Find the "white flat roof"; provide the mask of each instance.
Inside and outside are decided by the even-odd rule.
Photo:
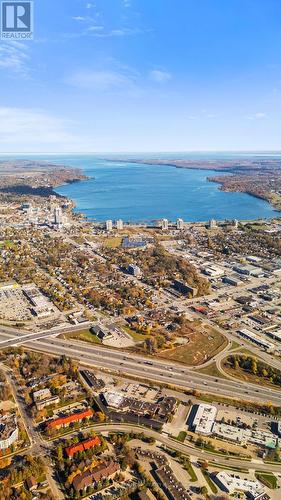
[[[106,402],[108,406],[115,408],[119,408],[121,405],[124,399],[124,397],[121,393],[115,392],[104,392],[103,395]]]
[[[225,471],[222,471],[216,474],[217,479],[223,484],[225,488],[229,493],[233,493],[236,490],[247,492],[256,493],[261,493],[265,490],[262,485],[259,481],[255,481],[247,479],[243,479],[236,474],[231,474]]]
[[[257,335],[253,332],[245,328],[246,329],[239,329],[238,332],[239,333],[247,337],[252,340],[257,342],[260,343],[260,344],[272,349],[275,348],[274,344]]]
[[[193,425],[195,429],[195,432],[208,434],[211,433],[212,429],[217,413],[217,408],[214,406],[206,404],[199,404],[198,408],[193,421]]]

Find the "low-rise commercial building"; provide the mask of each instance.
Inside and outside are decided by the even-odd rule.
[[[213,278],[218,278],[223,276],[225,272],[224,269],[216,265],[210,264],[212,265],[207,265],[207,266],[203,268],[203,272],[208,276],[212,277]]]
[[[140,277],[141,275],[141,270],[137,265],[131,264],[129,266],[128,264],[127,271],[128,273],[136,277]]]
[[[278,439],[273,433],[259,429],[246,429],[219,422],[215,422],[213,426],[212,433],[218,437],[222,438],[226,440],[241,444],[245,444],[250,443],[267,448],[274,449],[278,444]]]
[[[120,412],[136,415],[163,423],[167,422],[171,415],[175,412],[177,401],[175,397],[162,397],[153,402],[125,396],[120,392],[107,391],[102,394],[102,400],[108,407],[119,411]]]
[[[245,328],[243,329],[239,329],[237,332],[239,335],[256,344],[260,347],[265,348],[263,349],[273,351],[276,349],[275,348],[274,344],[261,337],[257,335],[253,332]]]
[[[91,332],[93,333],[102,340],[107,340],[113,337],[112,332],[111,332],[106,328],[103,326],[96,325],[92,325],[90,329]]]
[[[197,289],[179,280],[175,280],[174,283],[174,288],[181,293],[185,295],[190,295],[188,296],[195,297],[197,294]]]
[[[241,478],[236,474],[231,474],[225,471],[220,471],[222,472],[217,473],[214,478],[219,487],[224,491],[231,494],[236,491],[240,491],[245,493],[251,498],[256,499],[260,494],[264,493],[264,489],[262,485],[259,481],[255,481]]]
[[[191,423],[191,426],[194,432],[201,434],[205,434],[207,435],[211,434],[214,426],[215,420],[217,413],[217,408],[214,406],[206,404],[202,404],[196,405],[191,410],[196,412]]]
[[[241,282],[241,281],[235,278],[236,277],[228,276],[224,276],[222,279],[223,283],[228,284],[232,286],[237,286],[242,283]]]
[[[122,248],[130,249],[137,248],[144,248],[148,245],[147,244],[153,241],[153,239],[149,238],[145,238],[141,236],[137,236],[131,237],[127,236],[123,238],[122,243]]]

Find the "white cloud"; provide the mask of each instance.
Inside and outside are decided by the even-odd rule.
[[[94,4],[92,3],[87,3],[86,6],[87,10],[88,9],[94,8]]]
[[[15,41],[12,41],[7,43],[3,42],[0,45],[0,66],[1,70],[10,70],[17,73],[21,73],[21,76],[27,76],[27,64],[29,60],[28,48],[27,44]]]
[[[221,115],[219,115],[215,113],[207,112],[207,110],[205,108],[194,114],[191,114],[187,115],[187,119],[192,120],[199,120],[214,119],[219,117]]]
[[[90,71],[86,70],[75,73],[67,79],[67,83],[71,85],[79,88],[90,89],[102,90],[103,91],[126,88],[133,88],[134,84],[132,75],[125,74],[119,71]]]
[[[141,34],[144,32],[138,28],[120,28],[118,29],[114,29],[107,31],[102,32],[104,33],[92,32],[92,36],[103,38],[117,37],[130,36]],[[92,26],[88,28],[87,32],[89,32],[94,31],[94,26]]]
[[[249,120],[257,120],[262,119],[266,117],[266,113],[262,112],[258,112],[252,115],[247,116],[246,118]]]
[[[104,27],[101,25],[97,25],[93,26],[90,26],[88,29],[88,31],[100,31],[104,30]]]
[[[83,22],[88,21],[89,19],[89,18],[82,16],[73,16],[72,19],[76,21]]]
[[[111,29],[107,29],[102,25],[100,20],[101,16],[98,12],[95,12],[94,16],[73,16],[72,19],[82,26],[82,30],[80,33],[70,34],[65,34],[64,37],[68,38],[80,36],[85,36],[89,35],[91,36],[103,38],[116,37],[131,36],[143,34],[145,31],[139,28],[135,27],[130,28],[128,27],[124,27]]]
[[[83,142],[72,130],[77,125],[69,122],[58,117],[54,116],[42,109],[24,108],[0,107],[0,147],[2,152],[9,151],[34,151],[58,149],[62,151],[68,149],[77,150],[83,147]]]
[[[163,83],[171,79],[171,74],[165,71],[155,69],[150,72],[150,78],[154,81],[159,83]]]

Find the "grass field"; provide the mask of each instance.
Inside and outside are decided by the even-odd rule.
[[[204,330],[200,331],[200,326],[197,330],[188,336],[189,340],[188,344],[163,351],[158,355],[162,358],[180,362],[188,365],[195,366],[199,365],[211,358],[227,346],[227,339],[215,329],[211,329],[207,331]]]
[[[185,460],[182,464],[184,469],[187,471],[190,477],[190,481],[192,482],[196,482],[198,479],[196,474],[194,470],[192,465],[189,460]]]
[[[201,469],[203,475],[211,490],[214,494],[216,494],[218,493],[218,489],[217,487],[211,478],[208,472],[203,469]]]
[[[140,342],[145,340],[145,339],[149,337],[149,335],[147,335],[135,332],[135,331],[128,327],[123,325],[120,325],[136,342]]]
[[[197,369],[196,372],[198,371],[198,372],[212,376],[219,378],[225,378],[223,379],[227,378],[223,376],[223,375],[218,369],[215,363],[215,362],[203,368]]]
[[[232,341],[231,344],[230,350],[235,350],[233,349],[241,348],[241,346],[238,342],[234,341]]]
[[[254,355],[252,351],[250,349],[250,345],[249,348],[241,347],[240,348],[235,350],[236,353],[239,353],[244,354],[249,356],[253,356]]]
[[[63,338],[70,338],[96,344],[101,344],[101,341],[97,336],[90,332],[90,330],[86,329],[85,329],[78,332],[70,332],[62,335]]]
[[[183,443],[184,442],[187,435],[187,432],[183,431],[180,431],[176,439],[181,442]]]
[[[122,238],[118,237],[110,237],[112,238],[108,238],[104,239],[103,243],[105,247],[110,248],[116,248],[120,247],[122,242]]]
[[[277,487],[277,478],[272,474],[264,472],[259,472],[261,473],[256,473],[255,475],[258,480],[266,486],[271,489],[276,489]]]

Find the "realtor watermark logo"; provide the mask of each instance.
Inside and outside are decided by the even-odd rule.
[[[8,40],[29,40],[33,39],[33,1],[2,1],[1,6],[1,18],[0,35],[1,39]]]

